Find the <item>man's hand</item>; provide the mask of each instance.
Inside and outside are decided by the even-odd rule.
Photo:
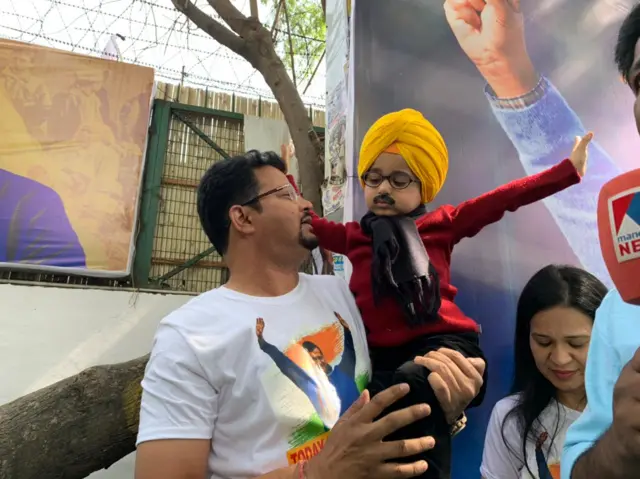
[[[378,394],[371,400],[367,391],[354,403],[333,428],[321,452],[309,461],[307,471],[307,479],[346,478],[352,479],[385,478],[402,478],[418,476],[426,471],[428,465],[425,461],[403,464],[385,461],[416,455],[434,447],[434,440],[430,437],[426,437],[404,440],[383,442],[383,438],[403,427],[429,415],[431,409],[425,404],[412,406],[375,420],[391,405],[409,392],[408,384],[400,384],[387,389]]]
[[[348,330],[350,329],[348,324],[340,314],[336,312],[334,312],[335,315],[338,320],[342,326],[343,328]]]
[[[444,7],[447,20],[462,49],[468,57],[473,62],[499,98],[512,98],[522,96],[535,88],[538,77],[527,51],[524,34],[524,22],[520,7],[520,0],[445,0]]]
[[[570,156],[570,160],[576,169],[579,175],[583,178],[586,172],[588,157],[588,147],[593,137],[593,133],[590,132],[582,137],[576,137],[572,152]]]
[[[624,479],[632,477],[637,477],[637,473],[640,469],[640,347],[631,359],[623,368],[614,387],[613,394],[613,421],[609,429],[597,440],[593,446],[578,458],[571,472],[571,479],[589,479],[593,478]]]
[[[431,371],[428,380],[445,414],[449,424],[453,424],[478,394],[483,384],[483,376],[486,365],[481,358],[466,358],[458,352],[447,348],[442,348],[437,351],[433,351],[424,356],[415,357],[415,363],[424,366]]]
[[[263,318],[257,318],[256,321],[256,334],[258,338],[259,339],[263,339],[263,335],[265,324]]]
[[[621,459],[626,459],[636,466],[640,466],[640,347],[622,370],[613,391],[613,416],[612,433],[621,449]]]

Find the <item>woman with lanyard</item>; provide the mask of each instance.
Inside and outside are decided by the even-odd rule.
[[[549,265],[535,274],[524,288],[518,301],[514,350],[515,370],[512,394],[498,402],[493,409],[486,436],[481,471],[482,479],[560,479],[560,459],[567,429],[586,407],[584,372],[592,326],[596,311],[607,292],[603,283],[586,271],[568,266]]]

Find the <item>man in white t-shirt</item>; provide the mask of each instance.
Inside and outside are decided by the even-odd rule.
[[[200,295],[165,318],[159,326],[143,382],[136,473],[136,479],[187,479],[224,478],[319,479],[381,477],[414,477],[426,471],[425,462],[398,464],[385,461],[412,456],[434,446],[432,437],[385,443],[381,440],[391,432],[429,414],[428,405],[418,405],[376,420],[385,408],[408,392],[406,384],[388,389],[371,400],[364,390],[370,377],[370,365],[363,323],[346,283],[337,277],[300,275],[297,270],[317,243],[310,224],[309,203],[298,196],[285,176],[283,161],[274,153],[253,152],[217,163],[204,175],[198,193],[198,211],[205,233],[224,258],[231,274],[227,285]],[[461,356],[446,350],[421,360],[431,371],[442,407],[456,417],[481,389],[482,373]]]

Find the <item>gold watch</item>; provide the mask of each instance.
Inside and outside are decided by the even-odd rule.
[[[450,433],[451,437],[455,436],[459,433],[466,427],[467,419],[467,418],[464,412],[463,412],[459,418],[450,426]]]

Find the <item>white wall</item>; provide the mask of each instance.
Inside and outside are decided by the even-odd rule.
[[[164,316],[189,300],[192,296],[183,294],[162,294],[143,292],[22,285],[0,284],[0,405],[95,365],[126,361],[148,353],[157,324]],[[107,470],[90,475],[91,479],[133,479],[133,453]]]

